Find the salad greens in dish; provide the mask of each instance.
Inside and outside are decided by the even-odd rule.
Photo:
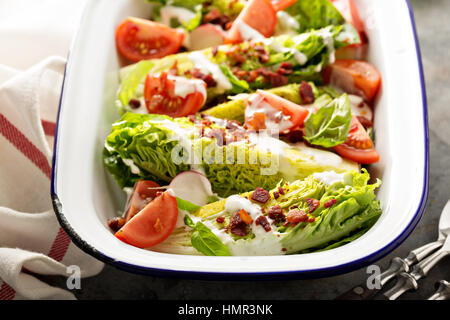
[[[363,59],[368,43],[363,24],[351,0],[150,0],[152,9],[148,19],[129,17],[118,25],[115,38],[118,53],[126,63],[120,70],[116,106],[118,116],[105,140],[103,155],[104,166],[128,197],[123,214],[107,222],[118,239],[132,246],[166,253],[217,256],[227,256],[301,254],[335,248],[355,240],[369,230],[382,213],[375,193],[382,181],[370,176],[367,166],[380,160],[374,144],[373,120],[375,100],[381,84],[381,75],[375,67]]]

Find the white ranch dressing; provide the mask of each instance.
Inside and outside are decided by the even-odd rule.
[[[371,108],[365,103],[363,98],[359,96],[349,94],[348,97],[350,101],[351,105],[351,111],[353,115],[366,117],[367,119],[372,120],[373,116],[373,113]]]
[[[330,31],[326,29],[321,29],[323,30],[318,31],[318,33],[322,38],[328,50],[329,54],[329,59],[328,63],[330,64],[334,63],[336,59],[335,56],[335,51],[334,40],[333,36]]]
[[[231,254],[235,256],[255,256],[278,255],[283,254],[281,242],[281,234],[275,230],[273,225],[271,225],[271,231],[266,232],[262,226],[255,224],[255,220],[262,215],[261,208],[247,199],[237,195],[232,195],[225,200],[225,210],[233,214],[243,209],[252,217],[253,221],[250,226],[252,231],[255,236],[253,239],[240,239],[236,241],[232,239],[230,235],[223,230],[213,230],[213,231],[229,249]],[[269,223],[272,220],[266,217]]]
[[[129,167],[130,167],[132,173],[137,175],[140,174],[140,170],[139,167],[136,166],[132,159],[122,159],[123,163]]]
[[[220,69],[218,65],[210,61],[203,53],[194,51],[189,54],[188,58],[194,65],[197,68],[203,73],[207,74],[211,74],[214,79],[217,83],[217,89],[225,91],[229,90],[233,87],[230,82]]]
[[[168,79],[172,80],[174,83],[174,91],[175,95],[180,97],[184,99],[186,96],[195,92],[200,92],[203,96],[205,100],[207,95],[205,86],[203,81],[199,79],[190,79],[183,77],[168,75]]]
[[[292,127],[293,123],[289,120],[291,116],[286,116],[279,110],[273,107],[265,101],[263,96],[257,94],[253,94],[247,99],[248,103],[245,112],[245,118],[248,119],[252,117],[256,113],[261,113],[265,114],[266,118],[265,122],[266,130],[270,130],[270,133],[280,132],[284,132],[288,129]]]
[[[298,34],[296,30],[297,30],[301,27],[300,26],[297,20],[286,12],[284,11],[278,11],[276,15],[277,15],[277,29],[280,29],[280,35],[282,31],[283,34],[295,35]]]
[[[289,48],[285,47],[279,43],[276,39],[272,38],[268,39],[270,40],[264,41],[265,44],[269,46],[269,48],[275,51],[280,53],[285,52],[290,52],[293,54],[294,58],[300,66],[305,64],[308,60],[308,58],[306,55],[294,48]]]
[[[324,183],[325,185],[329,186],[331,185],[339,182],[344,183],[344,173],[340,174],[339,174],[334,171],[323,171],[325,172],[315,173],[313,175],[314,179]]]
[[[196,13],[192,11],[182,7],[178,7],[169,5],[161,8],[160,12],[161,18],[161,22],[166,25],[170,27],[172,23],[170,23],[173,18],[175,18],[178,22],[186,24],[187,23],[191,20],[196,17]]]
[[[237,26],[243,41],[257,41],[265,39],[264,35],[263,35],[256,30],[251,27],[247,24],[241,19],[237,19],[234,23]]]

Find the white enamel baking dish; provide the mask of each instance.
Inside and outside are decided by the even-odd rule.
[[[90,0],[87,4],[69,56],[61,98],[53,162],[52,195],[55,211],[60,223],[76,245],[96,258],[122,269],[145,274],[214,279],[240,279],[259,278],[263,279],[319,277],[348,272],[372,263],[391,251],[405,240],[421,218],[427,200],[429,159],[426,96],[419,49],[411,10],[406,0],[354,0],[365,23],[370,41],[369,59],[382,73],[383,83],[381,92],[377,100],[375,121],[376,145],[382,160],[370,168],[371,174],[382,179],[383,183],[378,193],[383,212],[378,222],[363,236],[350,244],[324,252],[287,256],[229,257],[186,256],[153,252],[132,247],[116,239],[105,224],[123,208],[125,197],[104,169],[101,156],[104,140],[118,116],[114,103],[118,82],[119,61],[114,42],[115,27],[127,16],[148,17],[149,7],[145,0]]]

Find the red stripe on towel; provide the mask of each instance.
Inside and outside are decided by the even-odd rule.
[[[0,288],[0,300],[13,300],[15,296],[15,292],[13,288],[9,286],[6,282],[3,282],[1,287]]]
[[[49,178],[51,177],[51,168],[45,155],[18,129],[4,116],[0,113],[0,133],[12,144],[31,161]]]
[[[53,137],[55,135],[56,129],[56,123],[49,121],[45,120],[41,120],[41,122],[45,135]]]

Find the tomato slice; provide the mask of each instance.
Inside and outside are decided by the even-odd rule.
[[[368,134],[356,116],[353,116],[351,122],[351,127],[347,139],[344,143],[334,147],[337,153],[343,157],[357,162],[363,164],[369,164],[374,163],[379,161],[379,153],[375,150],[373,142]]]
[[[358,13],[358,12],[352,0],[331,0],[331,1],[336,8],[341,14],[348,23],[352,24],[355,28],[360,34],[360,35],[365,32],[365,29],[364,24]]]
[[[140,211],[150,202],[156,197],[156,193],[161,190],[156,189],[160,187],[160,185],[154,181],[146,180],[138,180],[135,184],[133,192],[127,204],[127,207],[125,215],[125,221],[127,222],[136,214]]]
[[[160,243],[170,236],[177,222],[178,210],[176,198],[166,191],[161,195],[157,197],[147,205],[124,225],[120,230],[115,233],[115,236],[122,241],[139,248],[145,248],[153,246]]]
[[[149,20],[132,17],[128,17],[117,27],[115,35],[116,46],[119,52],[127,59],[133,62],[137,62],[146,59],[160,58],[170,54],[176,53],[180,48],[184,38],[184,34],[177,30],[164,25]]]
[[[206,84],[203,80],[197,79],[189,79],[184,77],[172,76],[164,72],[158,75],[154,75],[148,74],[146,78],[144,89],[144,98],[148,112],[151,113],[164,114],[173,117],[181,117],[193,114],[199,111],[206,101]]]
[[[300,105],[294,103],[288,100],[281,97],[268,92],[267,91],[257,90],[256,94],[262,96],[266,102],[274,108],[281,111],[285,115],[290,117],[289,120],[292,124],[292,126],[288,131],[292,131],[303,125],[305,120],[310,112],[307,109]]]
[[[296,3],[297,0],[273,0],[272,2],[273,8],[274,6],[275,11],[280,11],[285,9],[289,7],[295,3]]]
[[[243,41],[239,28],[239,23],[244,23],[261,34],[265,37],[269,37],[273,34],[277,21],[276,12],[270,0],[250,0],[241,12],[232,25],[225,40],[225,43],[239,43]]]
[[[373,100],[379,90],[381,83],[381,75],[377,69],[371,64],[365,61],[353,60],[336,60],[334,63],[326,67],[323,72],[323,79],[325,83],[334,85],[349,93],[359,95],[363,97],[369,102]]]

